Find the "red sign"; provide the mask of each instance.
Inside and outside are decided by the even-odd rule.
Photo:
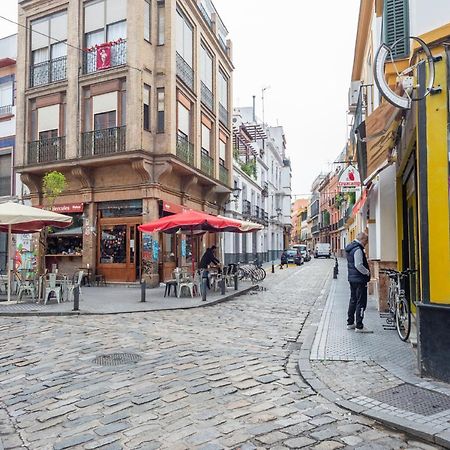
[[[174,213],[172,214],[180,213],[184,211],[185,211],[190,209],[181,205],[180,205],[165,201],[163,201],[162,206],[163,211],[165,212]]]
[[[50,209],[54,212],[63,214],[66,213],[82,213],[84,209],[84,203],[71,203],[69,204],[55,205]],[[38,208],[49,209],[39,204]]]
[[[107,69],[111,67],[111,43],[105,43],[103,44],[98,46],[97,49],[97,70]]]

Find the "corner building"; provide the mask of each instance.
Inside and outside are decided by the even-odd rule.
[[[104,275],[107,281],[134,282],[142,277],[154,283],[167,277],[176,266],[190,266],[192,257],[198,261],[203,249],[215,241],[215,236],[154,235],[141,237],[137,225],[187,208],[216,214],[230,193],[232,84],[231,44],[227,39],[227,31],[210,0],[55,0],[51,2],[36,0],[21,0],[19,4],[19,23],[17,77],[17,158],[14,167],[30,190],[33,205],[43,205],[42,178],[47,172],[58,170],[66,176],[68,187],[57,200],[55,209],[75,216],[71,248],[60,247],[63,237],[57,239],[58,248],[44,260],[47,266],[55,264],[67,274],[80,267],[90,267],[92,271]]]

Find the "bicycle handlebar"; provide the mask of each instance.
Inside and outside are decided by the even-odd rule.
[[[380,269],[379,273],[385,274],[389,277],[392,277],[401,276],[402,278],[410,275],[419,271],[416,269],[412,269],[408,268],[403,271],[399,271],[392,269]]]

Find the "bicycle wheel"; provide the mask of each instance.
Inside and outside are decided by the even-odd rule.
[[[266,273],[264,269],[260,267],[255,269],[255,275],[256,281],[261,282],[265,279],[266,275]]]
[[[411,315],[409,305],[406,298],[402,296],[397,300],[396,307],[396,312],[395,316],[396,322],[396,328],[399,336],[402,341],[407,341],[411,330]]]
[[[238,270],[238,278],[241,282],[245,277],[246,273],[243,267],[240,267]]]

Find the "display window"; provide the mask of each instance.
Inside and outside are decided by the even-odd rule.
[[[55,229],[49,233],[47,243],[47,255],[59,256],[66,255],[81,256],[83,249],[83,219],[82,214],[75,213],[73,214],[66,214],[72,217],[73,220],[71,226],[62,230]]]

